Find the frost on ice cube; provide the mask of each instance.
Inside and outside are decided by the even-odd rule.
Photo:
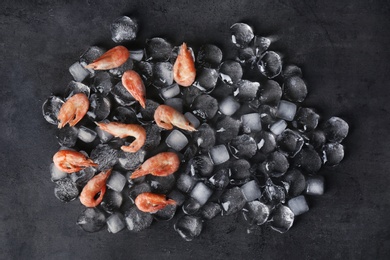
[[[294,131],[289,129],[285,129],[277,138],[277,144],[280,150],[287,154],[288,156],[293,157],[301,150],[304,143],[303,139],[298,133]]]
[[[201,205],[199,201],[192,197],[190,197],[183,203],[182,210],[183,212],[188,215],[193,215],[198,212],[201,207]]]
[[[205,204],[212,194],[213,192],[211,189],[202,182],[198,182],[194,187],[191,192],[190,196],[198,201],[202,207]]]
[[[179,88],[178,84],[175,83],[170,86],[163,88],[160,91],[160,95],[161,93],[162,98],[167,99],[172,98],[180,94],[180,86]]]
[[[193,113],[187,112],[184,115],[191,123],[194,128],[198,128],[200,124],[200,122],[197,117],[192,114]]]
[[[174,224],[174,229],[179,233],[181,237],[187,241],[192,241],[195,237],[199,236],[202,230],[202,222],[201,218],[198,217],[185,215],[177,221],[175,225]]]
[[[260,72],[265,76],[270,79],[274,78],[279,75],[282,69],[282,64],[280,56],[275,52],[271,51],[267,51],[267,53],[266,51],[260,60],[259,59],[258,65]]]
[[[210,44],[206,44],[206,45],[201,46],[198,52],[197,58],[197,62],[201,65],[205,67],[209,67],[214,68],[216,67],[221,63],[223,55],[221,49],[218,47],[214,45]]]
[[[129,92],[123,85],[122,82],[118,82],[112,89],[111,92],[115,100],[119,105],[124,106],[129,106],[135,103],[136,103],[136,101],[132,95]]]
[[[125,220],[128,230],[135,232],[138,232],[147,228],[152,224],[153,220],[153,218],[151,214],[140,211],[136,206],[132,206],[129,210],[125,212]]]
[[[293,102],[302,102],[306,97],[308,92],[307,89],[305,82],[300,77],[294,76],[286,79],[285,80],[283,86],[284,97],[289,100]]]
[[[117,150],[112,148],[107,144],[99,144],[95,149],[91,151],[90,157],[93,161],[99,165],[98,168],[99,171],[103,171],[107,170],[111,168],[117,163],[118,159],[118,152]]]
[[[304,175],[297,169],[292,169],[287,171],[285,175],[283,177],[283,181],[287,182],[289,186],[288,193],[290,197],[295,197],[301,194],[305,189],[306,185],[306,181]]]
[[[239,158],[250,158],[254,156],[257,150],[257,145],[255,140],[250,136],[246,134],[235,137],[235,138],[232,139],[229,145],[230,150],[234,157]]]
[[[168,61],[171,55],[172,51],[173,48],[171,44],[164,39],[162,38],[157,37],[150,39],[146,40],[146,45],[145,49],[146,53],[146,57],[147,61]],[[171,83],[172,84],[167,84],[169,85],[173,84]]]
[[[96,46],[91,46],[82,54],[80,58],[80,62],[85,62],[86,64],[90,64],[101,56],[106,52],[106,49]]]
[[[188,140],[186,136],[180,131],[175,129],[170,133],[165,142],[168,146],[168,147],[172,148],[177,151],[181,151],[188,143]]]
[[[215,88],[218,78],[218,73],[216,69],[201,67],[203,68],[198,69],[195,81],[193,85],[195,86],[202,91],[207,92],[207,93],[211,91]]]
[[[64,95],[66,98],[67,99],[76,94],[81,93],[85,94],[88,98],[90,95],[90,88],[86,85],[82,83],[78,82],[72,80],[68,85],[65,91],[65,95]]]
[[[173,84],[173,66],[171,63],[167,62],[158,62],[154,64],[153,69],[153,76],[154,78],[153,83],[156,87],[160,88],[169,86]]]
[[[109,189],[106,192],[100,205],[106,212],[111,213],[112,213],[120,208],[122,204],[123,200],[123,198],[122,193]]]
[[[252,201],[261,197],[261,192],[259,187],[255,180],[252,180],[241,186],[241,190],[245,198],[248,202]]]
[[[282,187],[273,183],[271,179],[269,179],[266,181],[266,185],[264,189],[264,193],[263,194],[265,199],[270,203],[274,205],[276,205],[280,203],[284,203],[285,199],[285,189]]]
[[[243,215],[245,219],[249,224],[254,225],[261,225],[265,223],[267,221],[270,214],[270,208],[265,204],[259,201],[251,201],[247,203],[243,209]]]
[[[113,111],[112,116],[113,121],[115,121],[128,124],[135,124],[139,121],[137,121],[136,113],[133,109],[129,107],[125,107],[119,106]]]
[[[192,189],[196,183],[197,181],[196,179],[188,174],[181,174],[176,183],[176,185],[177,189],[185,193],[189,193]]]
[[[93,86],[92,86],[95,92],[102,94],[103,96],[107,96],[110,92],[113,86],[112,80],[110,75],[108,72],[102,71],[103,72],[98,72],[94,78]]]
[[[107,223],[108,229],[109,232],[114,234],[117,233],[125,228],[124,218],[122,214],[117,212],[108,217],[107,219]]]
[[[251,114],[242,115],[241,118],[242,126],[244,134],[245,133],[259,132],[262,128],[260,116],[258,113],[249,113]]]
[[[259,94],[259,100],[262,104],[277,105],[279,102],[281,98],[282,94],[282,90],[278,82],[277,82],[273,80],[268,80],[264,85],[263,83],[260,87]]]
[[[245,47],[251,42],[254,37],[254,34],[252,28],[248,25],[244,23],[235,23],[230,27],[230,31],[232,35],[232,41],[236,46],[241,48]]]
[[[214,98],[209,95],[204,94],[196,97],[192,105],[192,113],[199,117],[203,119],[209,119],[213,118],[216,114],[218,110],[218,101]]]
[[[238,92],[237,95],[234,95],[241,101],[248,101],[253,100],[257,98],[257,94],[260,86],[260,83],[247,80],[239,80],[237,83],[238,88]]]
[[[331,117],[325,124],[323,130],[328,141],[332,143],[340,143],[348,134],[349,129],[349,125],[342,119],[338,117]]]
[[[62,146],[68,147],[72,147],[75,146],[77,140],[79,129],[75,127],[66,126],[62,128],[57,130],[57,135],[56,135],[58,143]]]
[[[146,140],[144,145],[144,149],[147,151],[151,150],[155,148],[160,144],[161,138],[161,133],[160,128],[155,124],[150,125],[144,126],[144,127],[146,131]]]
[[[67,177],[68,175],[68,173],[62,171],[55,166],[53,162],[50,166],[51,180],[54,182],[63,178]]]
[[[228,189],[221,195],[220,199],[220,203],[222,207],[223,211],[223,215],[230,215],[235,213],[241,210],[244,206],[246,202],[245,198],[241,191],[242,190],[238,187],[234,187],[230,189]]]
[[[271,224],[271,228],[278,232],[283,233],[287,232],[292,226],[294,221],[294,213],[288,207],[281,205],[279,205],[272,213]]]
[[[306,201],[305,197],[302,195],[299,196],[291,199],[287,202],[288,206],[291,210],[295,216],[297,216],[309,211],[309,208]]]
[[[197,131],[193,133],[193,139],[194,141],[202,151],[207,152],[210,148],[214,146],[216,141],[216,134],[213,128],[210,127],[207,123],[203,123],[197,130]]]
[[[229,160],[230,157],[227,149],[225,145],[217,145],[210,149],[209,153],[210,157],[215,165],[218,165],[223,163]]]
[[[78,139],[86,143],[90,143],[94,141],[97,135],[98,134],[94,131],[84,126],[82,126],[79,128],[78,135]]]
[[[56,185],[54,189],[54,193],[56,197],[60,200],[64,202],[69,202],[77,198],[79,194],[79,191],[77,186],[70,178],[66,177],[61,179],[56,182]]]
[[[305,147],[298,153],[294,159],[295,166],[299,167],[308,173],[315,173],[319,171],[322,165],[321,157],[319,155],[313,148],[309,147]]]
[[[240,63],[230,60],[228,60],[221,63],[219,70],[220,75],[222,80],[229,84],[234,84],[238,83],[241,79],[243,75],[243,71]]]
[[[173,108],[179,112],[182,113],[183,111],[183,102],[182,98],[168,98],[170,99],[166,99],[164,103],[166,103],[164,104]]]
[[[324,177],[319,175],[314,175],[316,176],[308,176],[306,180],[307,185],[306,186],[306,191],[305,191],[307,195],[323,195],[324,191]]]
[[[77,172],[70,174],[70,177],[75,184],[80,187],[81,187],[85,186],[90,179],[95,175],[96,171],[97,170],[93,167],[87,167]]]
[[[227,96],[226,98],[222,100],[219,104],[219,109],[224,115],[228,115],[228,116],[232,115],[240,108],[240,104],[239,102],[235,100],[235,98],[231,96]]]
[[[82,82],[86,77],[90,75],[90,72],[81,65],[80,62],[76,62],[70,66],[69,69],[70,74],[73,76],[74,80],[78,82]]]
[[[222,210],[221,206],[217,203],[213,202],[207,202],[200,210],[200,216],[204,219],[210,220],[211,219],[215,217],[219,214],[220,214]]]
[[[106,186],[115,191],[120,192],[122,191],[127,181],[125,176],[121,174],[121,173],[117,171],[113,171],[107,181]]]
[[[145,151],[141,149],[134,153],[130,153],[121,151],[118,152],[118,160],[119,164],[123,169],[128,170],[134,170],[140,166],[144,160],[145,156]]]
[[[287,101],[281,100],[279,103],[277,111],[277,117],[288,121],[292,121],[294,118],[296,113],[297,107],[295,104]]]
[[[297,126],[296,126],[299,130],[304,132],[313,130],[317,127],[319,119],[319,115],[312,109],[310,108],[306,108],[300,107],[302,108],[299,108],[295,118],[296,118],[296,122]]]
[[[79,216],[77,220],[77,225],[79,225],[84,231],[89,232],[96,232],[102,229],[106,224],[106,218],[103,212],[96,208],[85,208],[81,214]]]
[[[92,94],[90,97],[90,107],[88,112],[87,113],[90,118],[96,121],[100,121],[104,119],[109,115],[111,107],[111,103],[109,99],[99,94]]]
[[[335,165],[339,164],[344,157],[344,148],[342,144],[334,143],[329,143],[323,146],[323,158],[324,164],[331,166],[335,166]]]
[[[279,135],[286,129],[287,125],[286,121],[284,120],[279,120],[277,121],[270,126],[270,131],[275,135]]]
[[[130,41],[135,39],[138,31],[138,23],[134,20],[127,16],[123,16],[118,18],[111,24],[110,28],[112,40],[117,43],[119,43],[125,41]]]
[[[43,103],[42,108],[42,113],[45,120],[51,124],[56,125],[58,124],[58,120],[57,117],[60,110],[64,102],[61,98],[55,96],[51,96]]]

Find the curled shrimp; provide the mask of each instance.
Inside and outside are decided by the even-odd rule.
[[[115,137],[124,138],[130,136],[134,137],[135,139],[132,143],[127,146],[123,145],[121,149],[126,152],[133,153],[137,152],[145,143],[146,139],[146,131],[142,126],[135,124],[126,124],[115,122],[111,122],[109,123],[96,123],[101,129],[115,136]]]
[[[101,172],[93,177],[94,178],[90,179],[84,187],[80,195],[80,201],[84,206],[89,207],[95,207],[100,204],[103,198],[106,191],[106,182],[111,173],[111,169],[110,169],[105,172]],[[98,193],[100,193],[98,197],[99,198],[94,199]]]
[[[125,72],[124,73],[122,77],[122,84],[136,100],[140,103],[143,108],[145,108],[146,104],[145,105],[146,99],[146,90],[143,82],[139,74],[133,70],[129,70]]]
[[[139,168],[134,171],[130,177],[132,179],[134,179],[145,175],[150,174],[157,176],[167,176],[177,171],[180,165],[180,160],[176,153],[170,152],[162,152],[146,160]]]
[[[56,153],[53,157],[53,161],[56,167],[61,170],[67,173],[71,173],[79,171],[86,167],[95,166],[99,165],[95,163],[90,159],[89,159],[83,154],[79,152],[70,150],[61,150]]]
[[[182,43],[179,53],[173,67],[174,77],[175,82],[184,87],[188,87],[191,86],[195,79],[196,75],[196,71],[194,61],[192,55],[190,51],[187,47],[186,43]]]
[[[61,107],[57,117],[59,121],[58,128],[62,128],[63,127],[67,124],[69,123],[70,127],[75,125],[84,117],[87,112],[89,108],[89,101],[87,96],[83,93],[79,93],[74,95],[65,102]]]
[[[156,110],[154,114],[154,119],[159,127],[169,130],[173,129],[173,126],[175,126],[182,129],[190,131],[196,131],[196,130],[189,120],[182,114],[173,108],[169,106],[165,105],[159,105]]]
[[[107,70],[118,67],[125,63],[129,57],[130,54],[127,48],[123,46],[116,46],[106,52],[92,63],[86,66],[86,68],[91,68],[95,70]]]
[[[145,192],[138,195],[135,200],[135,204],[140,211],[151,213],[154,213],[162,209],[168,205],[175,205],[176,203],[174,200],[170,199],[167,200],[165,195],[163,194],[158,194],[147,192]]]

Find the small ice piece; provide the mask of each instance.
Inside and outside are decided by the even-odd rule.
[[[271,224],[271,228],[278,232],[283,233],[287,232],[292,226],[294,221],[294,214],[291,210],[291,209],[285,206],[281,205],[279,205],[272,213]]]
[[[324,191],[324,177],[319,175],[308,176],[306,180],[306,188],[305,193],[308,195],[323,195]]]
[[[95,175],[96,171],[97,170],[93,167],[87,167],[77,172],[70,174],[70,177],[74,183],[76,183],[77,186],[81,187],[85,186],[90,179]]]
[[[78,139],[86,143],[90,143],[94,141],[97,135],[98,134],[94,131],[84,126],[82,126],[79,128],[78,135]]]
[[[287,154],[288,156],[293,157],[302,149],[304,142],[303,138],[296,132],[292,130],[288,129],[285,129],[277,138],[277,144],[280,150]]]
[[[123,200],[123,198],[122,193],[109,189],[106,192],[100,205],[106,212],[111,213],[119,209],[122,204]]]
[[[277,117],[288,121],[292,121],[294,118],[296,113],[297,107],[294,103],[288,101],[282,100],[281,100],[278,105],[277,113]]]
[[[121,173],[117,171],[113,171],[108,179],[106,183],[107,187],[115,191],[120,192],[122,191],[127,181],[125,176],[121,174]]]
[[[281,98],[282,94],[282,90],[278,82],[277,82],[273,80],[267,80],[265,84],[261,85],[259,92],[259,100],[262,104],[277,105]]]
[[[302,102],[306,97],[308,92],[307,89],[305,82],[301,78],[297,76],[293,76],[286,79],[285,80],[283,86],[284,97],[289,100],[293,102]]]
[[[110,75],[108,72],[104,71],[100,72],[98,72],[94,78],[93,89],[96,93],[99,93],[103,95],[104,97],[108,95],[110,92],[113,86],[112,80]]]
[[[160,144],[161,138],[161,131],[159,127],[155,124],[151,124],[153,125],[148,125],[144,126],[144,127],[146,131],[146,140],[143,149],[147,151],[151,150],[155,148]]]
[[[218,203],[212,202],[208,202],[201,208],[199,213],[202,218],[208,220],[212,219],[221,213],[222,209],[220,205]]]
[[[114,138],[114,136],[107,132],[103,130],[99,127],[97,126],[95,129],[96,132],[99,137],[100,141],[103,143],[105,143],[109,141]]]
[[[138,232],[149,227],[152,223],[153,222],[153,218],[151,214],[140,211],[136,206],[132,206],[129,210],[125,212],[125,220],[128,230],[135,232]]]
[[[191,123],[194,128],[198,128],[200,124],[200,122],[196,116],[189,112],[186,112],[184,115]]]
[[[137,102],[135,99],[123,85],[122,82],[118,82],[112,89],[111,92],[112,93],[115,100],[119,105],[124,106],[129,106]]]
[[[112,40],[117,43],[120,43],[124,41],[130,41],[135,39],[138,31],[138,23],[134,20],[127,16],[123,16],[118,18],[111,24],[110,29],[112,37]]]
[[[185,193],[189,193],[192,189],[196,183],[197,181],[196,179],[188,174],[181,174],[176,183],[176,185],[177,189]]]
[[[80,62],[86,62],[84,63],[89,64],[91,63],[104,54],[106,51],[105,49],[97,46],[91,46],[82,54],[80,58]]]
[[[58,124],[58,119],[57,119],[59,111],[64,103],[64,101],[60,98],[55,96],[51,96],[43,103],[42,108],[42,112],[43,116],[47,122],[51,124],[56,125]]]
[[[257,150],[257,145],[255,140],[250,136],[246,134],[243,134],[233,138],[229,145],[230,150],[233,156],[237,158],[250,158],[254,156]]]
[[[73,76],[74,80],[78,82],[82,82],[89,74],[90,76],[90,72],[81,65],[80,62],[77,61],[69,67],[69,71],[72,76]]]
[[[213,90],[215,88],[218,78],[219,75],[216,69],[201,67],[203,68],[198,69],[195,81],[193,85],[205,92],[209,92]]]
[[[184,202],[186,198],[185,195],[178,190],[176,189],[172,190],[167,196],[168,199],[171,199],[175,201],[176,203],[176,205],[181,206]]]
[[[147,98],[145,108],[140,107],[140,118],[144,121],[153,121],[154,119],[154,115],[155,111],[160,104],[152,100],[148,99]],[[137,116],[138,118],[138,113]]]
[[[140,166],[144,160],[146,152],[142,149],[141,149],[134,153],[130,153],[121,151],[118,152],[118,160],[119,164],[123,169],[128,170],[134,170]]]
[[[276,205],[280,203],[284,203],[285,201],[286,194],[285,193],[285,189],[282,187],[273,183],[271,179],[267,179],[263,194],[265,199],[271,204]]]
[[[168,98],[170,99],[166,99],[164,103],[169,106],[173,108],[179,112],[182,113],[183,111],[183,102],[182,98]]]
[[[113,68],[109,70],[110,74],[118,78],[123,76],[124,72],[128,70],[132,70],[134,66],[133,60],[129,58],[125,63],[118,67],[114,68]]]
[[[193,135],[193,139],[194,141],[203,152],[207,152],[210,148],[214,146],[216,141],[216,134],[214,129],[210,127],[207,123],[203,123],[197,130]]]
[[[235,98],[231,96],[227,96],[226,98],[222,100],[219,104],[219,110],[224,114],[230,116],[234,114],[240,107],[240,103],[239,102],[235,100]]]
[[[192,113],[202,118],[203,119],[209,119],[213,118],[216,114],[218,110],[218,101],[214,98],[209,95],[204,94],[197,97],[196,97],[192,105]]]
[[[220,203],[222,207],[223,211],[223,215],[230,215],[235,213],[241,210],[244,206],[246,202],[245,198],[241,191],[242,190],[238,187],[234,187],[230,189],[228,189],[221,195],[220,199]]]
[[[90,157],[93,161],[99,165],[98,168],[99,171],[103,171],[107,170],[111,168],[117,163],[118,159],[118,151],[112,148],[107,144],[99,144],[96,148],[91,151]]]
[[[90,88],[86,85],[82,83],[78,82],[72,80],[68,85],[65,91],[65,95],[64,95],[66,98],[67,99],[76,94],[81,93],[85,94],[88,98],[90,95]]]
[[[284,66],[283,67],[282,75],[284,79],[286,79],[294,76],[301,77],[302,79],[303,73],[302,75],[302,71],[298,66],[291,64]]]
[[[260,225],[264,224],[267,220],[270,214],[270,208],[265,204],[259,201],[251,201],[247,203],[243,209],[243,215],[246,221],[247,221],[252,225]]]
[[[252,28],[248,25],[244,23],[235,23],[230,27],[230,31],[232,35],[232,41],[236,46],[241,48],[245,47],[251,42],[254,37],[254,34]]]
[[[173,48],[171,44],[164,39],[162,38],[157,37],[150,39],[146,40],[146,45],[145,49],[146,55],[146,60],[149,61],[168,61],[171,55],[171,53]]]
[[[77,222],[76,224],[80,226],[84,231],[89,232],[96,232],[102,229],[106,224],[106,218],[103,212],[96,208],[85,208],[82,213],[78,216]]]
[[[229,160],[230,158],[229,153],[225,145],[217,145],[210,149],[209,154],[210,157],[215,165],[218,165],[223,163]]]
[[[182,210],[185,214],[189,215],[193,215],[198,212],[201,207],[201,205],[199,201],[192,197],[190,197],[184,202],[182,206]]]
[[[209,182],[218,190],[222,190],[222,189],[226,188],[229,183],[229,176],[230,170],[225,168],[221,168],[223,169],[218,170],[213,176],[209,178]]]
[[[172,219],[175,215],[177,209],[177,205],[175,204],[176,205],[169,204],[171,205],[167,205],[162,209],[158,210],[154,215],[154,218],[159,221],[167,221]]]
[[[141,61],[143,59],[144,55],[144,50],[140,49],[142,50],[130,50],[130,59],[134,60],[135,61]]]
[[[163,88],[160,91],[160,93],[163,99],[167,99],[172,98],[180,94],[180,87],[175,83],[170,86]]]
[[[305,147],[295,156],[294,161],[295,166],[299,167],[308,173],[315,173],[319,171],[322,165],[321,157],[320,156],[313,148],[309,147]]]
[[[142,182],[141,183],[133,185],[128,191],[128,197],[134,202],[137,196],[141,194],[142,193],[148,192],[152,192],[152,188],[151,187],[148,183]]]
[[[276,143],[275,136],[271,133],[266,131],[262,131],[255,135],[255,139],[257,143],[257,147],[259,151],[265,154],[267,154],[274,151],[276,148]]]
[[[96,94],[92,94],[90,97],[90,107],[88,112],[87,113],[89,117],[96,121],[100,121],[104,119],[109,115],[111,107],[111,103],[109,99],[108,98],[101,95]]]
[[[68,147],[72,147],[75,146],[77,140],[79,129],[75,127],[66,126],[62,128],[57,130],[57,135],[56,135],[58,143],[62,146]]]
[[[338,117],[331,117],[325,124],[323,130],[328,141],[332,143],[339,143],[348,135],[349,127],[348,123],[346,122],[342,119]]]
[[[221,63],[219,70],[222,80],[223,80],[227,83],[231,84],[235,84],[239,82],[240,81],[243,75],[242,65],[238,62],[230,60],[228,60]]]
[[[108,230],[109,232],[114,234],[117,233],[125,228],[124,218],[122,214],[118,212],[114,212],[109,218],[108,216],[107,222]]]
[[[175,225],[174,224],[174,229],[178,232],[183,239],[187,241],[192,241],[195,237],[199,236],[202,230],[202,221],[200,217],[191,216],[185,215],[177,221]]]
[[[216,139],[218,143],[226,143],[230,141],[235,137],[238,135],[240,127],[240,121],[236,120],[229,116],[227,116],[217,122],[215,127],[216,131]]]
[[[168,147],[172,148],[177,151],[181,151],[188,143],[188,139],[187,138],[183,133],[178,130],[174,129],[169,135],[165,141],[168,146]]]
[[[305,189],[306,185],[306,181],[304,175],[297,169],[292,169],[287,171],[285,175],[283,177],[283,181],[287,182],[289,184],[289,188],[288,193],[291,197],[295,197],[301,194]]]
[[[116,108],[113,113],[112,116],[113,121],[115,121],[127,124],[136,124],[137,122],[136,112],[130,107],[124,107],[120,106]]]
[[[243,159],[239,159],[239,160],[232,161],[230,165],[231,177],[231,179],[238,180],[247,180],[251,175],[250,169],[251,165],[250,164],[247,160]]]
[[[253,40],[253,47],[255,50],[255,52],[256,56],[260,57],[262,53],[263,53],[268,50],[269,47],[271,43],[271,40],[268,38],[260,36],[255,36]]]
[[[309,211],[309,208],[306,201],[305,197],[302,195],[299,196],[291,199],[287,202],[288,206],[291,210],[295,216],[297,216]]]
[[[289,162],[285,155],[278,151],[275,151],[269,155],[267,159],[264,163],[268,173],[273,177],[279,177],[281,176],[288,170],[289,166]]]
[[[255,180],[252,180],[241,186],[241,190],[243,194],[245,199],[249,202],[255,200],[255,199],[259,199],[262,195],[259,187]]]
[[[343,145],[336,143],[329,143],[323,146],[323,158],[324,164],[331,166],[335,166],[335,165],[339,164],[344,157],[344,149]]]
[[[255,99],[256,97],[257,99],[257,95],[260,85],[260,83],[247,80],[240,80],[237,82],[238,90],[238,94],[235,96],[241,101],[250,101]]]
[[[211,176],[214,166],[212,160],[207,156],[203,154],[202,155],[196,156],[190,159],[189,163],[188,161],[187,171],[191,173],[191,175],[195,176],[196,175],[200,175],[204,177],[208,177]]]
[[[259,132],[262,128],[260,116],[258,113],[249,113],[251,114],[242,115],[241,118],[242,126],[244,134],[245,133]]]
[[[153,69],[153,75],[154,79],[153,83],[157,88],[165,87],[169,86],[173,84],[173,66],[171,63],[167,62],[158,62],[154,64]]]
[[[287,122],[284,120],[279,120],[277,121],[271,125],[270,130],[274,135],[279,135],[285,130],[287,126]]]
[[[54,182],[63,178],[67,177],[68,175],[68,173],[62,171],[55,166],[54,163],[51,163],[50,168],[51,180]]]
[[[190,196],[198,201],[202,207],[205,204],[212,194],[213,192],[211,189],[202,182],[198,182],[194,187],[191,192]]]
[[[270,79],[274,78],[279,75],[282,69],[282,65],[281,58],[276,52],[270,51],[268,51],[264,53],[262,57],[259,61],[258,66],[261,73],[265,76]]]
[[[301,131],[305,132],[314,130],[317,127],[319,118],[320,117],[313,109],[309,108],[304,108],[302,107],[298,109],[296,116],[296,120],[297,128]]]
[[[54,193],[56,197],[60,200],[64,202],[69,202],[77,198],[79,194],[79,191],[77,186],[70,178],[66,177],[61,179],[56,182],[56,185],[54,189]]]
[[[218,66],[221,62],[222,60],[223,54],[220,48],[214,45],[210,44],[206,44],[201,46],[198,52],[197,58],[197,62],[201,65],[205,67],[210,67],[214,68]]]

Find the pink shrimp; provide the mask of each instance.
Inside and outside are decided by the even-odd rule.
[[[167,176],[177,171],[180,165],[180,160],[176,153],[170,152],[162,152],[146,160],[139,168],[134,171],[130,177],[132,179],[134,179],[145,175],[150,174],[157,176]]]
[[[195,79],[196,75],[196,71],[194,61],[191,53],[188,49],[186,43],[183,43],[181,46],[180,51],[174,64],[173,68],[174,74],[174,78],[175,82],[184,87],[188,87],[191,86]]]
[[[56,153],[53,157],[53,161],[56,167],[62,171],[64,172],[71,173],[79,171],[86,167],[95,166],[97,166],[96,162],[95,164],[91,159],[89,159],[83,154],[79,152],[70,150],[61,150]]]
[[[126,124],[115,122],[112,122],[108,123],[96,123],[101,129],[115,136],[115,137],[124,138],[130,136],[134,137],[135,139],[130,145],[126,146],[121,146],[121,149],[126,152],[132,153],[136,152],[145,144],[146,138],[146,133],[145,129],[141,126],[136,124]]]
[[[168,205],[175,205],[176,203],[174,200],[170,199],[167,200],[165,195],[163,194],[158,194],[147,192],[138,195],[135,200],[135,204],[140,211],[151,213],[154,213],[162,209]]]
[[[125,63],[128,59],[130,55],[130,54],[127,48],[123,46],[117,46],[109,50],[97,59],[92,63],[86,66],[86,68],[91,68],[95,70],[107,70],[118,67]]]
[[[146,99],[146,90],[143,82],[139,74],[136,72],[132,70],[128,70],[123,74],[122,79],[122,84],[136,100],[140,103],[143,108],[145,108],[146,104],[145,105]]]
[[[62,128],[63,127],[67,124],[69,123],[70,127],[75,125],[84,117],[87,112],[89,108],[89,102],[88,98],[85,94],[81,93],[79,93],[74,95],[65,102],[62,106],[57,117],[59,121],[58,128]]]
[[[103,198],[106,191],[106,182],[111,173],[111,169],[110,169],[105,172],[101,172],[88,181],[88,182],[84,187],[81,193],[79,198],[81,203],[85,206],[88,207],[95,207],[100,204]],[[94,199],[98,193],[100,193],[98,197],[99,198]]]
[[[169,130],[173,129],[173,126],[175,126],[182,129],[190,131],[196,131],[196,130],[189,120],[182,114],[173,108],[169,106],[165,105],[159,105],[154,114],[154,119],[159,127]]]

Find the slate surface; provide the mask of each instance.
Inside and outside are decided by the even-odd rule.
[[[1,170],[0,195],[0,259],[322,259],[387,259],[390,255],[390,184],[390,153],[388,147],[390,140],[389,90],[390,54],[390,2],[356,0],[338,1],[107,1],[4,1],[0,7],[0,127],[0,165]],[[311,211],[299,217],[291,231],[282,235],[265,227],[250,234],[246,234],[246,225],[239,216],[221,217],[206,223],[201,236],[192,242],[185,242],[172,230],[173,221],[155,223],[153,227],[137,234],[125,231],[113,236],[105,231],[93,234],[85,233],[74,224],[82,208],[77,201],[64,205],[54,197],[48,169],[52,156],[58,148],[55,136],[55,127],[46,123],[41,114],[41,103],[52,93],[60,93],[71,79],[67,69],[88,46],[96,44],[111,48],[109,25],[116,17],[125,14],[132,15],[140,19],[141,29],[136,45],[141,45],[147,37],[164,36],[177,45],[184,40],[196,46],[211,42],[226,50],[231,47],[228,27],[238,21],[249,22],[259,35],[274,36],[273,49],[284,54],[284,61],[299,64],[310,89],[306,104],[318,108],[324,118],[334,115],[343,117],[350,123],[351,131],[345,142],[346,156],[342,164],[336,168],[326,169],[327,192],[323,197],[309,199]]]

